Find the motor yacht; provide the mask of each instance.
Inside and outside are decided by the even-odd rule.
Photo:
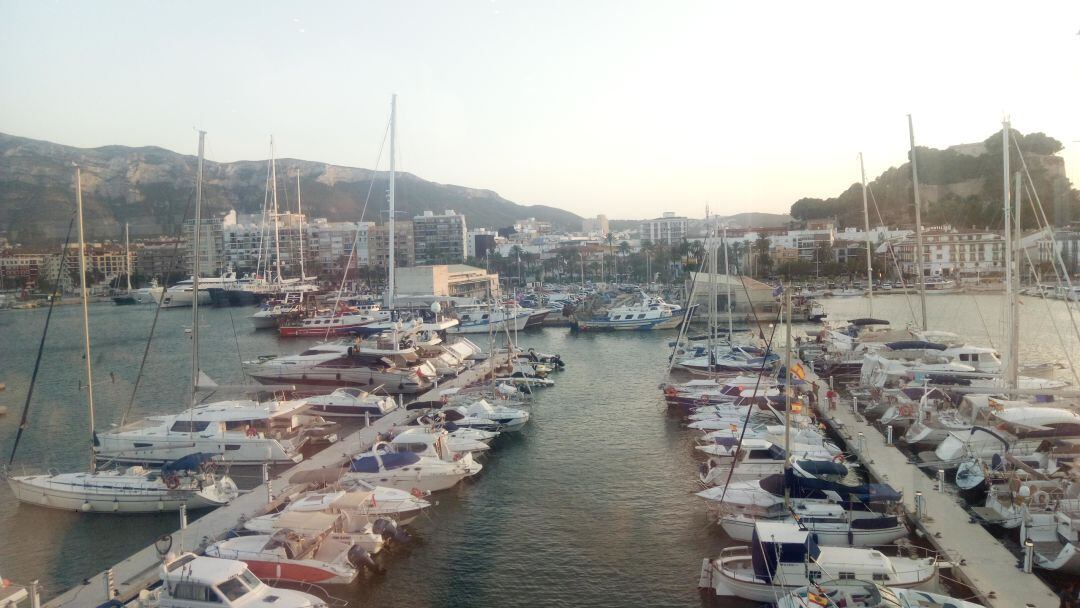
[[[367,420],[376,420],[398,408],[398,404],[392,397],[370,393],[359,388],[348,387],[338,389],[329,394],[311,397],[306,400],[312,412],[327,417],[342,417],[363,418]]]
[[[377,442],[371,450],[355,457],[350,461],[348,471],[341,479],[346,480],[355,479],[382,486],[386,486],[410,491],[419,494],[449,489],[465,478],[477,474],[483,467],[468,454],[455,462],[448,462],[438,458],[423,456],[410,452],[392,452],[386,442]]]
[[[138,608],[259,608],[271,604],[276,608],[327,608],[326,602],[310,594],[295,590],[273,588],[263,582],[251,572],[244,562],[184,553],[173,559],[166,560],[161,567],[161,584],[157,588],[139,593]]]
[[[980,604],[918,589],[885,586],[877,583],[852,579],[845,579],[817,583],[799,588],[780,598],[776,601],[777,608],[814,608],[833,607],[858,608],[983,608]]]

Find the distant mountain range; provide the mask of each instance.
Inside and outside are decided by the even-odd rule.
[[[196,158],[156,147],[109,146],[84,149],[0,133],[0,228],[12,242],[32,243],[63,240],[74,206],[72,163],[81,166],[84,194],[84,210],[87,238],[119,238],[125,222],[130,223],[132,237],[179,234],[179,226],[192,212]],[[294,159],[277,160],[279,203],[283,210],[296,210],[296,171],[300,171],[303,211],[310,217],[324,217],[334,221],[358,220],[370,189],[371,196],[364,220],[381,222],[385,217],[388,173]],[[512,225],[514,221],[532,217],[565,229],[580,230],[582,218],[570,212],[544,205],[519,205],[489,190],[434,183],[405,172],[397,174],[396,207],[407,218],[429,210],[439,213],[449,208],[465,215],[468,226],[497,228]],[[203,216],[220,215],[233,208],[242,213],[259,213],[263,206],[267,176],[267,160],[224,163],[206,161]]]

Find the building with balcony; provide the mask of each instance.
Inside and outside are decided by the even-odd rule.
[[[639,228],[641,240],[653,243],[660,243],[671,246],[680,242],[687,236],[687,225],[689,220],[685,217],[677,216],[671,212],[664,212],[661,217],[641,222]]]
[[[447,210],[438,216],[431,211],[425,211],[422,215],[412,218],[415,264],[436,264],[459,263],[465,261],[467,253],[467,228],[464,216],[456,213],[452,210]]]

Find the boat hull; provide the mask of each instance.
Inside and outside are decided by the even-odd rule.
[[[68,511],[109,514],[153,513],[179,510],[183,504],[189,509],[217,508],[227,502],[213,500],[194,490],[169,490],[164,488],[156,492],[113,492],[103,489],[94,491],[67,484],[49,483],[49,475],[32,476],[7,478],[9,485],[19,501],[37,506]]]

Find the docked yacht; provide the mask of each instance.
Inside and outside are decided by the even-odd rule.
[[[712,444],[695,446],[697,450],[710,456],[701,464],[699,480],[705,487],[724,484],[730,481],[743,481],[756,480],[768,475],[782,473],[789,456],[807,460],[833,461],[834,455],[820,445],[791,444],[789,452],[781,446],[768,440],[731,438],[727,440],[717,439]]]
[[[499,332],[508,331],[512,332],[524,330],[529,323],[534,311],[517,307],[502,307],[484,304],[464,305],[458,307],[458,324],[448,330],[448,333],[457,333],[461,334]]]
[[[718,523],[728,536],[737,541],[751,542],[757,521],[778,522],[797,526],[812,533],[819,544],[827,546],[854,547],[866,547],[883,546],[906,536],[909,532],[901,516],[895,514],[883,513],[832,503],[802,503],[794,506],[788,511],[769,518],[760,518],[744,513],[719,511],[717,518]]]
[[[358,335],[362,336],[373,335],[383,330],[373,324],[390,321],[389,311],[364,312],[354,311],[344,311],[334,312],[326,310],[316,312],[311,315],[280,323],[278,327],[280,337],[321,337],[345,335]]]
[[[811,585],[794,590],[776,601],[777,608],[819,608],[828,607],[863,608],[983,608],[980,604],[918,589],[885,586],[878,583],[851,579],[815,582]]]
[[[388,443],[397,452],[411,452],[419,455],[432,457],[452,462],[458,461],[467,454],[471,454],[475,458],[484,454],[490,450],[490,444],[477,437],[468,437],[464,435],[455,435],[445,429],[438,429],[430,427],[400,427],[394,429]]]
[[[489,403],[483,398],[464,405],[449,405],[433,415],[422,417],[417,421],[421,424],[426,424],[434,422],[452,423],[459,427],[498,432],[511,432],[520,431],[529,420],[529,413],[525,411],[500,405],[496,406]]]
[[[307,492],[291,501],[279,512],[251,518],[245,522],[244,529],[260,533],[272,533],[276,528],[275,521],[287,512],[323,512],[344,515],[344,531],[355,532],[366,524],[388,518],[404,525],[412,522],[425,510],[431,507],[431,503],[406,491],[388,487],[377,486],[356,479],[345,482],[339,480],[331,487]]]
[[[392,334],[382,334],[362,341],[340,341],[317,344],[295,355],[266,356],[243,364],[245,373],[263,384],[292,384],[326,386],[382,387],[386,392],[412,394],[429,390],[437,376],[437,372],[431,364],[419,356],[415,347],[402,340],[395,339]]]
[[[757,522],[751,545],[725,548],[718,557],[703,560],[698,586],[718,597],[733,596],[759,602],[771,603],[777,601],[777,594],[785,594],[821,580],[825,572],[842,579],[859,578],[871,579],[895,587],[933,587],[937,577],[936,558],[889,557],[877,550],[871,549],[820,546],[811,532],[787,523]]]
[[[974,422],[969,422],[967,428],[954,430],[930,453],[921,453],[919,458],[948,468],[952,468],[973,457],[988,460],[996,454],[1003,455],[1007,452],[1017,456],[1034,452],[1047,439],[1080,436],[1080,414],[1073,410],[1056,407],[1034,407],[1026,402],[1013,402],[990,399],[991,408],[978,412]]]
[[[122,514],[176,511],[184,504],[189,509],[213,508],[226,504],[240,495],[236,485],[228,476],[216,477],[210,464],[210,454],[192,454],[163,465],[160,470],[150,470],[138,465],[126,468],[73,473],[53,473],[40,475],[8,476],[7,481],[19,502],[50,508],[73,511]]]
[[[338,389],[329,394],[310,397],[306,400],[312,412],[327,417],[342,417],[363,418],[367,420],[375,420],[397,409],[398,403],[391,397],[384,395],[376,395],[358,388],[349,387]]]
[[[392,452],[386,442],[377,442],[372,449],[353,458],[343,479],[348,480],[355,479],[374,484],[406,490],[421,494],[449,489],[465,478],[477,474],[483,467],[468,454],[455,462],[447,462],[441,459],[423,456],[410,452]]]
[[[319,512],[306,512],[294,511],[283,514],[273,522],[275,529],[272,534],[243,535],[216,542],[206,547],[205,554],[211,557],[243,561],[256,576],[274,580],[303,583],[348,584],[354,582],[364,567],[377,568],[370,555],[384,548],[384,537],[372,530],[372,524],[367,524],[361,532],[340,532],[344,516]]]
[[[157,588],[141,593],[138,602],[139,608],[259,608],[269,605],[279,608],[327,608],[327,603],[317,597],[300,591],[270,587],[253,574],[244,562],[196,555],[192,553],[184,553],[173,559],[166,559],[161,568],[161,584]]]
[[[313,438],[334,442],[337,437],[322,418],[306,414],[306,401],[273,401],[263,404],[252,401],[223,401],[198,406],[176,414],[155,416],[99,434],[98,460],[137,464],[159,464],[178,459],[193,452],[210,453],[215,461],[235,465],[260,465],[267,462],[289,464],[302,460],[301,448]]]
[[[194,290],[194,279],[190,278],[178,282],[167,289],[160,286],[150,287],[147,292],[154,302],[159,304],[161,308],[188,307],[192,305]],[[199,304],[208,304],[212,302],[209,289],[218,288],[226,288],[236,285],[238,281],[235,274],[227,273],[221,277],[199,277]]]
[[[1021,532],[1021,542],[1031,540],[1034,544],[1033,563],[1035,567],[1065,574],[1080,575],[1080,489],[1073,483],[1064,498],[1057,500],[1053,508],[1041,513],[1030,514]]]
[[[579,320],[576,326],[579,331],[629,330],[637,331],[679,328],[688,311],[677,305],[667,303],[661,298],[648,295],[642,292],[640,301],[633,304],[614,307],[603,314],[588,320]]]

